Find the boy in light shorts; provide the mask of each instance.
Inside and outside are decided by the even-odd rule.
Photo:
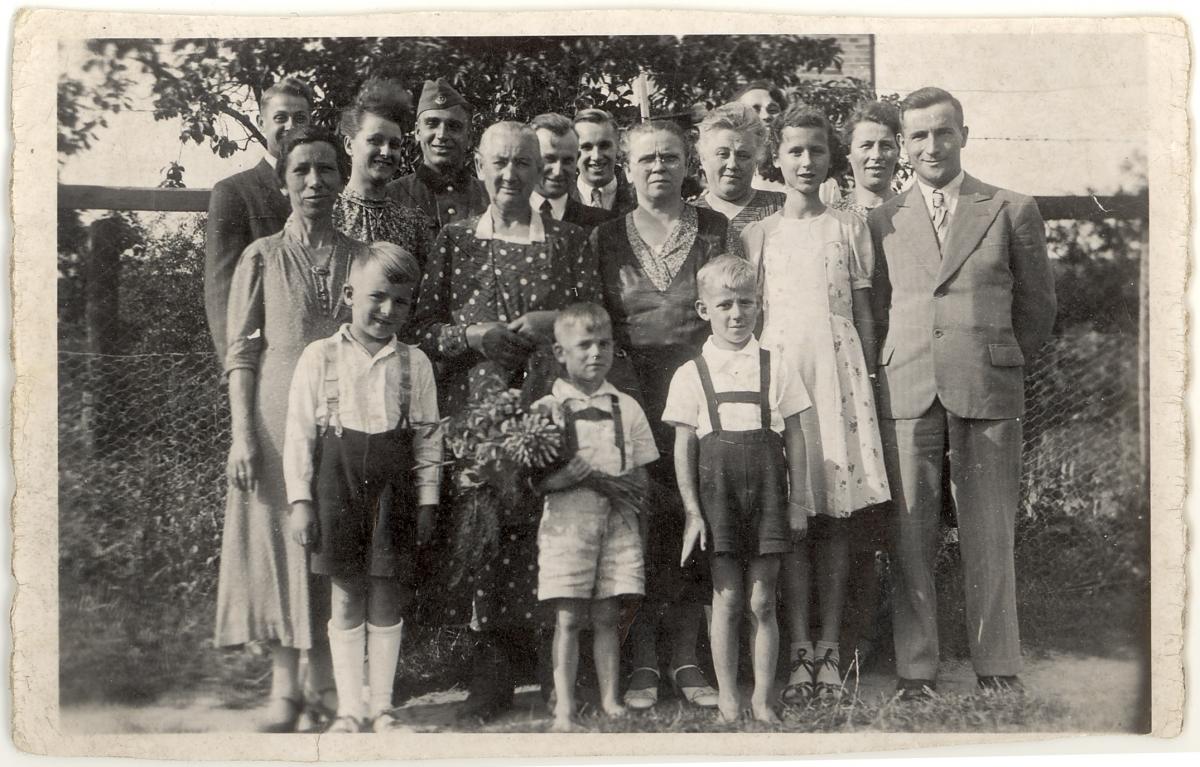
[[[613,360],[612,324],[604,309],[592,303],[576,303],[560,311],[554,325],[556,357],[564,370],[549,395],[534,406],[550,408],[565,427],[568,445],[575,452],[569,462],[542,481],[540,489],[546,494],[539,532],[538,600],[552,602],[556,615],[553,649],[553,670],[556,695],[553,730],[561,732],[580,729],[575,716],[575,683],[579,659],[579,630],[589,611],[594,635],[593,651],[602,709],[609,717],[624,714],[617,690],[619,655],[618,620],[621,597],[640,597],[644,592],[643,548],[636,514],[617,509],[604,494],[586,485],[592,474],[631,475],[644,494],[646,479],[644,467],[659,457],[647,418],[638,403],[605,381]]]

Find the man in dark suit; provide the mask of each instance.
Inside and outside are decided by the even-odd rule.
[[[877,258],[872,300],[883,340],[879,357],[877,400],[884,453],[896,511],[893,535],[895,552],[894,631],[899,692],[906,698],[923,697],[934,689],[939,658],[934,569],[938,549],[944,447],[949,447],[949,472],[958,521],[971,658],[980,688],[1020,688],[1021,657],[1016,608],[1013,550],[1015,517],[1019,508],[1025,364],[1050,335],[1057,306],[1041,217],[1032,198],[983,183],[962,171],[960,154],[968,135],[960,102],[944,90],[924,87],[901,101],[901,141],[914,168],[915,181],[908,190],[873,210],[868,219]]]
[[[585,205],[614,212],[617,216],[629,213],[637,207],[636,193],[631,183],[626,179],[618,166],[617,159],[619,136],[618,126],[610,114],[601,109],[585,109],[575,115],[573,123],[579,141],[580,163],[577,186],[580,201]]]
[[[387,191],[400,205],[421,210],[434,224],[433,235],[448,223],[483,213],[488,204],[487,194],[481,181],[473,175],[470,165],[471,123],[472,107],[445,79],[426,80],[418,102],[415,135],[422,152],[422,162],[415,171],[390,183]]]
[[[531,195],[531,208],[556,219],[590,229],[616,216],[613,211],[587,206],[580,202],[572,193],[576,191],[576,178],[578,171],[579,141],[569,118],[559,114],[547,113],[535,117],[530,124],[537,136],[543,161],[543,171],[535,190]]]
[[[275,174],[275,165],[282,136],[291,128],[309,123],[313,103],[311,92],[305,84],[294,78],[285,78],[263,92],[256,121],[266,140],[267,155],[254,167],[219,181],[214,187],[210,196],[205,243],[205,305],[208,324],[218,359],[224,361],[226,345],[226,312],[232,275],[242,251],[253,241],[279,232],[290,214],[290,203]]]

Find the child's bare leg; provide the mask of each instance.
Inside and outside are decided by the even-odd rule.
[[[583,599],[558,599],[556,603],[556,624],[554,638],[553,656],[555,688],[557,697],[552,730],[558,732],[569,732],[579,729],[575,717],[576,708],[575,689],[579,654],[578,637],[585,609]]]
[[[620,611],[620,600],[616,597],[592,601],[591,612],[593,635],[593,651],[602,709],[610,716],[618,716],[627,712],[621,704],[618,693],[619,659],[619,647],[618,626]]]
[[[718,683],[718,706],[720,718],[727,722],[736,721],[740,715],[740,700],[737,679],[739,644],[739,626],[743,611],[744,599],[744,581],[742,563],[735,555],[716,554],[711,557],[713,584],[713,612],[711,641],[714,665]]]
[[[395,675],[402,644],[403,625],[402,617],[413,596],[411,590],[395,578],[371,577],[369,581],[367,599],[367,680],[370,691],[369,714],[374,719],[393,707],[392,697]]]
[[[776,612],[776,587],[779,570],[779,557],[775,555],[757,556],[750,561],[747,576],[753,656],[752,655],[755,683],[750,703],[755,719],[768,723],[776,723],[780,721],[771,704],[779,640]]]

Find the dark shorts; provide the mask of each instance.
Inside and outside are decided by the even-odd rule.
[[[700,501],[709,529],[709,544],[711,552],[747,557],[791,552],[792,546],[787,516],[787,467],[782,437],[774,431],[761,429],[749,431],[724,431],[707,433],[700,441],[699,462]]]
[[[320,537],[310,559],[311,572],[339,578],[374,577],[394,578],[410,586],[414,583],[417,548],[413,474],[412,431],[403,428],[372,435],[345,429],[339,437],[331,428],[321,439],[315,491]]]

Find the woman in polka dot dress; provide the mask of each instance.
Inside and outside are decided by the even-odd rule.
[[[439,233],[427,263],[414,323],[421,349],[441,366],[438,384],[441,413],[453,416],[474,398],[501,389],[523,387],[534,400],[548,393],[557,371],[552,352],[553,322],[557,310],[578,300],[600,301],[598,274],[584,230],[533,211],[528,201],[543,164],[534,131],[518,123],[501,122],[485,130],[478,149],[477,168],[492,201],[484,214],[446,225]],[[471,623],[479,635],[469,698],[461,712],[462,716],[488,720],[511,705],[514,684],[513,665],[525,665],[538,643],[536,544],[540,507],[535,497],[524,508],[504,509],[501,522],[499,553],[493,560],[478,562],[464,581],[471,594],[438,594],[435,612],[427,602],[425,620],[437,618],[449,623]]]

